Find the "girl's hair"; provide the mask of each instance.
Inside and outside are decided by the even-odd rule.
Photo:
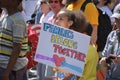
[[[62,13],[68,17],[68,21],[69,20],[73,21],[73,23],[70,27],[69,29],[71,29],[78,32],[83,32],[80,30],[82,30],[84,26],[85,28],[86,22],[87,24],[86,18],[83,12],[81,11],[71,11],[63,9],[60,11],[64,11],[64,13]]]
[[[85,26],[86,28],[87,22],[86,18],[83,12],[79,10],[80,11],[73,11],[73,13],[75,17],[74,19],[73,17],[73,23],[70,27],[70,29],[72,29],[79,32],[84,32],[82,31],[81,31]]]
[[[85,33],[90,36],[91,36],[93,29],[91,24],[88,24],[83,32],[84,33]]]

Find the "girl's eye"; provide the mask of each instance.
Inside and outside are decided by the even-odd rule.
[[[59,18],[59,20],[65,20],[63,18]]]

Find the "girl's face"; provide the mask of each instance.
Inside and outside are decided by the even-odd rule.
[[[41,11],[44,13],[45,13],[50,10],[50,8],[48,4],[47,3],[43,3],[39,6],[41,7]]]
[[[57,15],[55,20],[55,24],[59,26],[61,26],[65,28],[70,28],[70,27],[73,23],[74,22],[68,19],[68,17],[63,13],[65,12],[60,11]]]
[[[115,18],[116,27],[120,30],[120,19]]]
[[[61,4],[59,0],[49,0],[49,2],[50,6],[54,13],[55,11],[55,13],[59,12],[60,8],[61,10]]]

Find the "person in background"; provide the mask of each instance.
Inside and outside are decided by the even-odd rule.
[[[57,14],[64,6],[62,3],[63,0],[48,0],[50,6],[54,14],[53,16],[49,18],[49,22],[52,23],[54,23],[55,18]]]
[[[73,30],[79,32],[83,32],[85,28],[87,22],[85,17],[83,13],[80,11],[76,12],[78,11],[74,12],[67,10],[60,10],[56,16],[54,24],[55,24],[59,26]],[[74,75],[62,70],[58,69],[56,69],[57,71],[55,74],[56,78],[55,76],[56,80],[77,80],[77,76]]]
[[[114,24],[115,19],[112,17],[111,17],[113,13],[112,12],[113,6],[111,6],[115,3],[111,0],[98,0],[98,3],[96,5],[100,14],[99,15],[99,23],[100,23],[98,27],[98,36],[100,36],[102,37],[98,37],[97,44],[98,46],[97,51],[98,49],[99,59],[100,60],[102,56],[102,52],[105,46],[107,39],[107,37],[112,30],[112,27]],[[100,80],[104,80],[106,71],[106,68],[105,68],[101,65],[98,63],[97,70],[97,79]],[[106,20],[107,21],[102,22],[102,19]],[[103,18],[100,16],[103,15],[104,15]],[[103,33],[104,35],[105,36],[102,35]],[[103,40],[102,38],[103,36]]]
[[[90,42],[87,55],[86,58],[85,66],[83,72],[82,76],[78,79],[81,80],[97,80],[97,75],[95,74],[97,74],[96,70],[97,72],[97,67],[99,56],[98,55],[97,50],[95,46],[95,45]],[[83,33],[87,35],[91,36],[93,28],[91,26],[87,26]],[[94,59],[94,60],[93,61],[93,59]]]
[[[116,0],[115,2],[115,6],[114,7],[118,4],[120,3],[120,0]]]
[[[120,80],[120,4],[119,4],[115,7],[112,17],[116,18],[115,19],[115,21],[117,29],[112,31],[109,35],[107,39],[106,45],[102,53],[103,56],[101,60],[100,59],[100,64],[101,64],[105,67],[107,68],[106,75],[106,79],[104,80]]]
[[[96,6],[95,7],[94,3],[90,2],[92,3],[88,3],[85,8],[84,13],[89,23],[92,25],[93,29],[92,36],[91,35],[91,40],[92,44],[95,44],[96,46],[97,36],[97,30],[98,26],[97,28],[98,24],[98,14],[99,16]],[[77,10],[81,10],[81,8],[82,4],[86,1],[84,0],[66,0],[66,2],[65,2],[67,5],[67,9],[72,11]]]
[[[43,14],[40,8],[41,7],[39,7],[36,12],[35,20],[35,24],[39,24],[40,20],[40,18],[42,15]]]
[[[27,80],[26,71],[26,66],[28,61],[26,57],[27,47],[28,47],[27,44],[27,31],[25,22],[23,17],[21,13],[22,12],[19,12],[18,8],[19,4],[23,1],[21,0],[0,0],[0,6],[1,8],[5,8],[7,11],[7,15],[8,13],[7,17],[4,17],[1,21],[0,26],[1,24],[0,31],[0,35],[1,33],[0,38],[0,79],[3,80]]]
[[[48,22],[48,19],[52,16],[54,15],[53,11],[52,11],[50,6],[49,5],[48,1],[46,0],[41,0],[40,9],[41,7],[41,12],[43,13],[41,17],[40,18],[40,22],[38,23],[42,24],[44,22]]]
[[[50,6],[51,10],[51,11],[55,14],[51,16],[48,20],[49,23],[54,23],[55,18],[57,14],[64,6],[62,3],[63,0],[48,0],[48,2]],[[54,74],[53,68],[49,66],[46,66],[45,76],[47,79],[48,80],[52,80],[52,77]]]
[[[34,13],[35,15],[36,13],[35,20],[35,24],[39,24],[41,16],[42,16],[42,14],[40,6],[41,0],[38,0],[38,1],[35,8]]]
[[[52,12],[47,0],[41,0],[40,4],[41,12],[43,13],[41,17],[40,18],[39,24],[42,24],[44,22],[48,22],[48,19],[55,14]],[[46,65],[42,64],[43,63],[38,63],[37,67],[38,79],[39,80],[45,80],[45,75]]]
[[[79,11],[74,11],[74,12],[66,10],[61,10],[57,15],[55,20],[55,24],[60,26],[63,27],[71,29],[78,32],[86,34],[90,36],[91,36],[92,31],[92,27],[88,26],[90,27],[87,26],[87,21],[85,15],[84,16],[83,12]],[[88,48],[88,53],[86,58],[85,67],[83,71],[83,73],[79,80],[96,80],[96,68],[98,60],[98,56],[97,51],[93,44],[90,43],[89,50]],[[77,80],[77,77],[76,76],[65,71],[61,70],[58,69],[56,73],[57,73],[56,78],[58,78],[58,80],[60,79],[61,80]],[[93,60],[94,59],[96,60]]]
[[[111,25],[115,24],[114,23],[114,18],[110,17],[112,16],[112,9],[109,8],[109,6],[112,2],[112,0],[98,0],[97,8],[98,8],[104,12],[106,12],[109,17],[111,21]]]
[[[25,20],[26,18],[26,21],[31,20],[31,17],[35,10],[35,8],[37,4],[38,0],[23,0],[22,2],[23,10],[26,16]]]

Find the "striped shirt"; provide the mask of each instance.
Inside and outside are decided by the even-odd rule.
[[[17,59],[18,64],[17,62],[15,67],[17,67],[13,69],[16,70],[23,68],[27,63],[27,60],[25,56],[26,55],[27,47],[28,47],[27,44],[28,40],[27,39],[27,32],[26,25],[24,21],[24,18],[23,18],[21,13],[19,12],[14,14],[13,15],[4,17],[0,22],[0,67],[6,68],[9,60],[10,55],[12,54],[13,48],[13,43],[21,43],[21,49],[18,60]],[[19,68],[18,65],[21,65]],[[20,62],[23,61],[22,63]]]
[[[102,53],[103,56],[108,57],[111,55],[109,54],[115,54],[116,56],[120,55],[120,44],[117,37],[117,33],[119,33],[120,31],[119,30],[115,30],[111,32],[108,37],[107,40],[105,47]],[[120,64],[114,63],[113,64],[112,62],[111,67],[109,74],[107,71],[106,77],[109,78],[119,78],[120,80]]]

